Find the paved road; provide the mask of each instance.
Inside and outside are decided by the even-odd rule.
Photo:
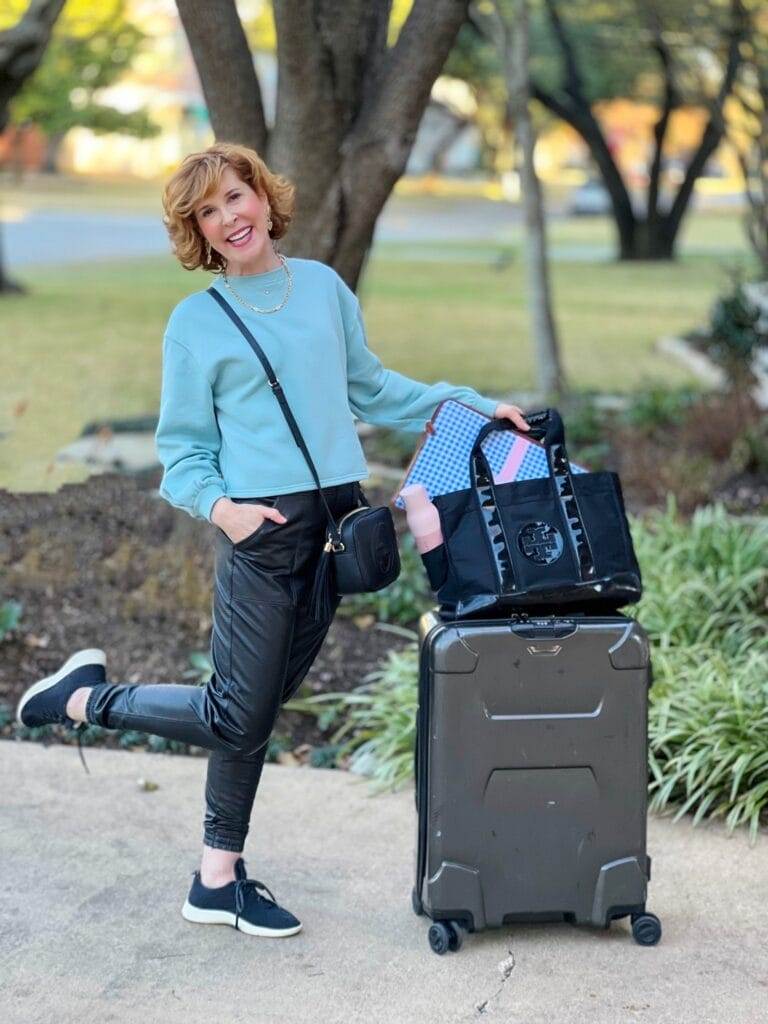
[[[157,218],[145,215],[130,214],[120,215],[44,210],[24,214],[2,224],[4,250],[10,267],[54,263],[58,264],[86,260],[153,255],[171,252],[163,223]]]
[[[367,784],[348,773],[266,765],[245,852],[248,870],[304,921],[302,933],[285,940],[251,938],[230,928],[192,925],[179,915],[199,854],[205,759],[92,749],[87,754],[91,775],[84,775],[74,748],[4,741],[0,743],[0,1016],[5,1024],[99,1024],[162,1020],[170,1024],[414,1024],[463,1024],[483,1020],[520,1024],[761,1024],[768,1004],[767,834],[751,849],[743,832],[730,839],[720,825],[698,827],[652,817],[648,845],[654,860],[649,905],[662,919],[665,932],[660,946],[642,949],[631,940],[625,920],[605,931],[560,924],[519,925],[468,937],[461,952],[438,957],[428,949],[426,919],[415,917],[410,907],[415,821],[412,790],[369,798]],[[139,777],[159,785],[153,792],[138,788]]]
[[[138,256],[170,254],[170,249],[159,209],[156,215],[116,210],[110,213],[101,211],[89,213],[64,209],[29,211],[0,207],[0,229],[9,267]],[[490,248],[521,242],[522,220],[520,206],[476,197],[437,199],[392,195],[385,207],[376,226],[375,241],[401,244],[420,243],[422,248],[411,253],[409,258],[430,261],[452,259],[468,262],[488,263],[488,251],[462,250],[460,243],[485,243]],[[611,259],[614,252],[612,245],[604,242],[552,245],[550,253],[554,260],[591,261]],[[564,218],[563,206],[549,208],[550,219]],[[703,208],[712,204],[706,197],[698,197],[698,205]],[[423,249],[425,243],[434,243],[435,249]],[[454,243],[448,251],[445,247],[446,242]]]
[[[161,217],[134,213],[86,213],[61,210],[18,211],[4,217],[0,210],[4,247],[10,266],[20,266],[171,253]],[[508,204],[479,199],[438,202],[426,210],[423,200],[416,203],[395,196],[387,205],[377,225],[375,241],[406,243],[420,241],[469,241],[500,242],[509,239],[521,222],[519,209]]]

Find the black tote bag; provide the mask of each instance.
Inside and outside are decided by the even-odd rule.
[[[479,430],[469,459],[470,488],[435,497],[445,543],[422,556],[432,588],[436,593],[444,616],[458,618],[529,606],[558,608],[566,606],[588,610],[615,609],[641,598],[641,577],[627,521],[619,478],[614,472],[572,473],[567,453],[562,419],[555,409],[525,416],[532,429],[526,436],[544,442],[549,474],[545,478],[496,484],[481,445],[492,431],[514,429],[509,420],[494,419]]]

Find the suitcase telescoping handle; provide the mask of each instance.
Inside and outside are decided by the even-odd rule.
[[[516,635],[525,639],[563,639],[575,633],[577,628],[576,621],[558,618],[549,620],[530,620],[526,623],[514,626],[514,631]]]

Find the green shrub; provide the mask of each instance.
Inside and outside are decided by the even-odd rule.
[[[20,620],[22,609],[22,605],[18,602],[14,600],[9,600],[0,604],[0,642],[13,630],[16,629]]]
[[[657,647],[683,649],[695,645],[715,646],[728,656],[745,657],[751,645],[757,644],[766,649],[768,598],[768,522],[762,524],[748,523],[730,516],[721,505],[701,507],[688,521],[677,516],[674,501],[669,500],[666,511],[633,523],[633,539],[643,574],[644,595],[635,612]]]
[[[693,811],[695,823],[705,816],[725,816],[729,829],[744,822],[754,836],[768,805],[768,525],[732,519],[720,505],[699,509],[689,522],[679,518],[671,501],[665,511],[633,522],[633,534],[646,585],[643,599],[633,613],[650,634],[656,680],[651,691],[649,718],[650,805],[657,810],[679,803],[678,815]],[[298,703],[295,708],[343,720],[331,742],[344,740],[340,755],[350,757],[350,768],[371,777],[374,791],[401,786],[412,778],[417,692],[418,655],[416,642],[393,654],[356,691],[311,697]]]
[[[701,397],[702,392],[689,388],[669,388],[662,386],[653,386],[637,392],[631,396],[629,403],[623,412],[621,418],[626,425],[648,433],[677,424],[682,420],[685,414]]]
[[[740,275],[735,273],[730,292],[716,300],[711,313],[708,329],[695,335],[698,342],[712,359],[722,367],[732,388],[736,390],[748,385],[754,380],[753,362],[759,350],[768,347],[768,333],[761,325],[761,311],[744,290]]]
[[[751,649],[736,661],[716,648],[697,645],[658,657],[656,667],[660,688],[653,697],[649,719],[651,809],[660,810],[672,804],[679,804],[675,819],[692,810],[695,824],[706,815],[725,817],[728,828],[747,823],[753,840],[768,803],[768,675],[765,649]]]
[[[608,438],[611,430],[611,412],[600,408],[591,395],[582,395],[573,399],[562,407],[563,418],[566,424],[566,429],[569,455],[573,461],[584,465],[595,471],[604,467],[609,457],[611,448]]]
[[[735,439],[731,454],[730,462],[735,472],[742,472],[768,475],[768,421],[764,416],[762,422],[746,427],[740,435]]]
[[[401,563],[401,574],[395,582],[381,591],[345,596],[340,606],[338,615],[355,616],[367,613],[375,615],[377,620],[405,626],[414,624],[427,607],[434,605],[434,599],[429,587],[425,570],[411,533],[407,532],[398,538]]]
[[[332,735],[330,743],[337,746],[337,760],[349,757],[348,769],[371,778],[373,792],[397,788],[413,777],[413,756],[418,699],[417,688],[417,645],[416,640],[401,650],[389,652],[382,666],[367,674],[362,685],[350,693],[321,694],[291,703],[292,709],[334,716],[343,717],[343,725]]]
[[[768,522],[748,523],[728,516],[722,506],[701,507],[688,522],[679,519],[671,502],[665,512],[634,526],[634,538],[644,577],[645,592],[636,614],[651,636],[656,680],[651,695],[649,722],[651,808],[658,810],[679,803],[678,816],[692,810],[695,823],[705,816],[724,816],[729,829],[747,823],[754,838],[768,804]]]
[[[363,446],[368,460],[381,462],[389,465],[400,466],[406,466],[413,454],[414,444],[418,437],[415,433],[386,428],[379,428],[363,439]]]

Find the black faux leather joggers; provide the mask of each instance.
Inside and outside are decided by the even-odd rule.
[[[205,686],[166,684],[117,685],[109,683],[94,685],[85,709],[87,721],[107,728],[138,730],[210,748],[206,786],[206,809],[203,838],[206,846],[233,851],[242,851],[269,741],[280,706],[296,692],[322,645],[341,598],[336,595],[330,616],[320,623],[310,618],[307,605],[328,522],[317,489],[276,496],[231,499],[240,502],[267,504],[278,509],[288,520],[283,524],[265,519],[255,532],[234,545],[220,528],[215,528],[215,581],[211,651],[213,674]],[[357,481],[323,489],[335,518],[361,503]]]

